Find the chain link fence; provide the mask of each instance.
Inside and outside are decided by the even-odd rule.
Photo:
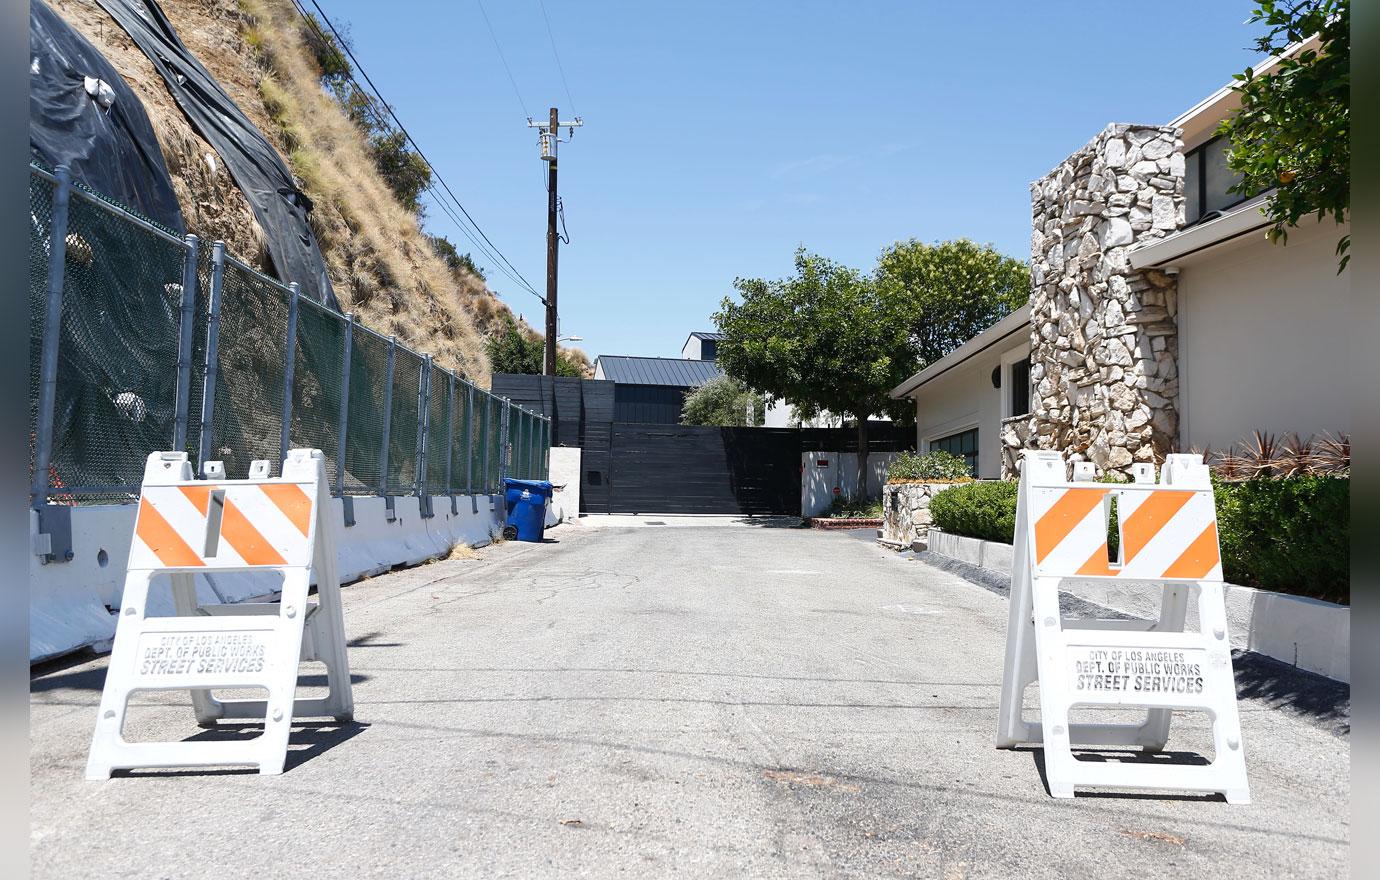
[[[124,502],[136,499],[149,452],[184,449],[197,464],[222,460],[231,479],[246,476],[253,459],[280,463],[289,448],[320,448],[335,494],[446,494],[499,492],[504,475],[545,479],[549,421],[492,395],[419,354],[313,301],[227,254],[219,241],[208,247],[190,235],[184,238],[72,182],[65,168],[50,170],[30,166],[30,478],[32,506]]]

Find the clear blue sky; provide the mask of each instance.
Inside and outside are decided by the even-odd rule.
[[[1248,0],[1068,3],[832,2],[545,2],[576,110],[587,123],[561,151],[560,180],[572,242],[560,254],[561,333],[582,335],[587,353],[675,356],[690,330],[712,329],[711,316],[737,276],[777,277],[788,274],[798,244],[866,270],[883,246],[898,239],[940,240],[965,236],[1028,260],[1029,184],[1111,122],[1165,123],[1254,62]],[[535,140],[475,0],[421,3],[319,0],[334,22],[349,24],[357,57],[485,232],[539,290],[545,287],[545,192]],[[545,118],[553,103],[566,118],[573,113],[557,72],[538,0],[489,0],[484,4],[529,114]],[[506,302],[540,329],[541,303],[491,270],[490,281]],[[428,227],[470,249],[448,218],[433,209]]]

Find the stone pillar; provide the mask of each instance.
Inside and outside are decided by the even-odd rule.
[[[1175,279],[1157,271],[1133,272],[1127,256],[1130,250],[1180,229],[1184,215],[1184,158],[1180,129],[1114,123],[1032,187],[1031,336],[1032,417],[1021,443],[1039,448],[1063,450],[1071,460],[1091,460],[1102,469],[1127,471],[1133,462],[1159,461],[1178,444],[1177,297]]]

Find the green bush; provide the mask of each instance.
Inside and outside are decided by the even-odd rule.
[[[1349,604],[1349,479],[1323,476],[1301,476],[1229,482],[1213,479],[1224,577],[1227,582]],[[935,527],[954,534],[1008,543],[1013,542],[1017,491],[1016,482],[978,482],[945,489],[932,499],[930,509]],[[1109,528],[1109,543],[1114,553],[1117,534]]]
[[[883,517],[882,502],[878,499],[860,499],[838,495],[833,498],[829,510],[822,515],[827,518],[860,518],[879,519]]]
[[[1349,479],[1321,476],[1303,476],[1283,478],[1260,478],[1236,482],[1214,482],[1225,579],[1229,582],[1350,604],[1349,565]]]
[[[888,465],[887,482],[961,482],[971,480],[972,476],[965,458],[942,450],[934,450],[923,454],[912,452],[902,452]]]
[[[968,482],[939,492],[931,499],[929,509],[935,526],[949,533],[1005,543],[1013,543],[1018,484],[1014,482],[989,482]]]

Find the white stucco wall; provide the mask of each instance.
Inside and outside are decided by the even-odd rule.
[[[1179,294],[1181,447],[1223,449],[1246,438],[1255,428],[1279,435],[1294,431],[1305,437],[1315,432],[1351,431],[1346,349],[1350,270],[1338,277],[1335,245],[1346,229],[1329,222],[1308,221],[1289,233],[1287,246],[1272,246],[1256,231],[1235,243],[1180,260]]]
[[[978,477],[995,479],[1001,476],[1000,422],[1006,414],[1003,409],[1004,395],[1009,394],[1009,363],[1028,351],[1028,336],[1020,334],[977,354],[918,388],[912,395],[917,404],[917,448],[922,452],[929,450],[929,441],[978,427]],[[993,388],[991,378],[992,370],[1004,364],[1002,389]]]

